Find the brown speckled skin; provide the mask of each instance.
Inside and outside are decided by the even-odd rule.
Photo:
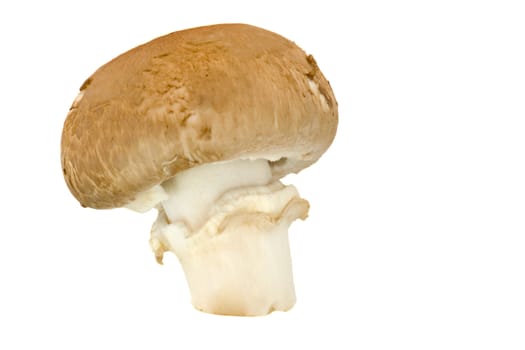
[[[77,99],[71,108],[64,125],[61,145],[63,173],[69,189],[83,206],[97,208],[120,207],[132,201],[137,193],[148,189],[174,176],[177,172],[203,163],[264,155],[286,160],[271,163],[276,179],[290,172],[297,172],[314,163],[330,145],[335,135],[338,121],[337,103],[330,86],[313,59],[292,42],[272,32],[244,24],[224,24],[184,30],[166,35],[122,54],[97,70],[81,87],[82,98]],[[328,108],[309,86],[309,78],[317,83],[327,102]]]

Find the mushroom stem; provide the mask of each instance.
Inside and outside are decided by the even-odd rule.
[[[288,227],[297,218],[306,219],[310,204],[299,196],[294,186],[285,186],[278,181],[268,185],[245,187],[228,191],[216,201],[208,219],[198,230],[194,231],[182,220],[171,222],[161,206],[159,206],[159,215],[152,228],[150,243],[158,262],[162,262],[163,252],[168,251],[175,253],[183,267],[192,297],[192,303],[199,310],[216,314],[247,316],[265,315],[275,310],[286,311],[296,303],[288,238]]]
[[[229,225],[223,232],[187,249],[185,245],[184,231],[174,226],[163,232],[163,240],[175,251],[185,273],[192,299],[192,303],[196,309],[209,313],[226,315],[253,316],[265,315],[275,310],[286,311],[295,304],[295,294],[288,238],[289,221],[283,221],[276,225],[258,228],[243,221]]]
[[[295,304],[295,294],[288,238],[288,227],[296,218],[306,219],[309,207],[308,202],[300,197],[295,187],[283,185],[280,181],[271,182],[271,171],[267,160],[238,160],[199,166],[180,173],[161,187],[166,191],[157,191],[161,194],[146,194],[140,197],[145,203],[134,203],[133,207],[142,207],[155,202],[154,197],[162,200],[157,207],[159,215],[152,228],[150,243],[158,262],[162,262],[163,252],[170,251],[176,254],[184,270],[192,297],[193,305],[198,309],[210,313],[232,315],[264,315],[275,310],[288,310]]]
[[[152,229],[150,243],[159,263],[165,251],[171,251],[176,254],[184,270],[191,294],[193,306],[202,311],[217,314],[247,316],[265,315],[275,310],[286,311],[296,303],[288,238],[288,227],[297,218],[306,219],[309,207],[308,201],[300,198],[294,186],[285,186],[278,182],[266,186],[260,186],[230,191],[219,200],[213,215],[197,232],[190,232],[188,226],[181,221],[170,223],[162,208],[159,209],[159,216]]]

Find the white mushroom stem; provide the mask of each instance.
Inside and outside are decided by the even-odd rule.
[[[169,198],[160,204],[158,218],[152,229],[150,242],[157,258],[161,262],[164,251],[171,251],[176,254],[184,270],[194,305],[197,309],[210,313],[236,315],[264,315],[274,310],[288,310],[295,304],[295,294],[287,230],[291,222],[298,218],[305,219],[308,211],[308,202],[300,198],[294,186],[285,186],[279,182],[268,183],[272,176],[267,160],[239,160],[231,162],[205,165],[185,171],[163,186]]]

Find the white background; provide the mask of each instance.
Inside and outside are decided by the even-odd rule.
[[[519,1],[259,1],[167,1],[117,2],[92,1],[4,1],[0,6],[0,139],[2,192],[0,231],[0,349],[189,349],[194,348],[263,349],[525,349],[525,12]],[[220,317],[201,313],[191,307],[185,279],[176,259],[168,256],[164,267],[156,264],[147,242],[155,213],[140,215],[122,209],[102,211],[81,208],[68,191],[60,173],[59,144],[63,121],[80,85],[98,67],[120,53],[163,34],[184,28],[222,22],[247,22],[280,33],[313,54],[332,85],[339,103],[340,123],[335,143],[317,164],[285,181],[294,183],[312,206],[308,221],[293,223],[290,234],[298,302],[292,311],[259,318]]]

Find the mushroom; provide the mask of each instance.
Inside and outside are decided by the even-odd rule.
[[[185,273],[194,307],[208,313],[231,315],[264,315],[276,310],[289,310],[296,301],[287,230],[293,220],[307,218],[309,203],[300,197],[295,187],[282,185],[280,179],[290,173],[296,173],[316,162],[331,144],[336,132],[338,120],[337,103],[331,88],[313,58],[292,42],[270,31],[244,24],[221,24],[183,30],[160,37],[124,53],[101,67],[82,85],[65,121],[61,143],[61,163],[65,180],[71,192],[83,207],[99,209],[123,207],[142,213],[156,207],[159,215],[151,230],[150,245],[159,264],[167,250],[175,253]]]

